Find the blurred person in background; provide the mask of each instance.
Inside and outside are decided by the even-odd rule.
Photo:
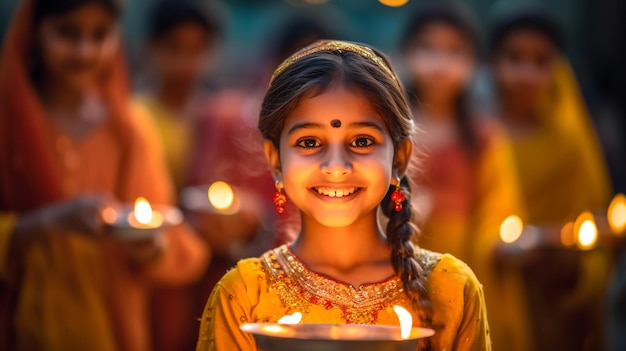
[[[582,211],[606,210],[611,191],[606,168],[590,117],[570,66],[563,54],[563,40],[558,24],[547,14],[538,8],[512,6],[501,10],[495,17],[491,37],[491,65],[499,106],[499,113],[512,136],[514,153],[526,211],[524,221],[533,225],[548,226],[560,226],[575,219]],[[608,255],[599,249],[572,255],[564,251],[535,256],[526,264],[525,271],[531,313],[533,317],[534,350],[601,350],[602,328],[599,312],[607,278],[609,262]]]
[[[189,182],[192,157],[202,139],[212,137],[196,133],[197,128],[203,124],[199,118],[208,93],[202,89],[203,79],[207,77],[209,63],[217,48],[222,27],[213,8],[197,0],[163,0],[157,2],[149,12],[147,45],[143,61],[145,72],[140,70],[136,75],[144,74],[150,76],[146,89],[136,94],[135,103],[136,108],[145,111],[153,120],[157,128],[157,137],[163,145],[170,174],[175,183],[175,188],[178,195]],[[159,288],[154,293],[151,302],[154,349],[158,351],[193,349],[198,327],[198,312],[202,307],[207,271],[204,271],[202,279],[193,285]],[[202,235],[208,247],[215,251],[210,270],[220,267],[221,246],[208,236],[204,226],[197,224],[206,222],[206,227],[219,227],[217,216],[201,222],[191,213],[187,213],[188,220]],[[222,231],[220,235],[228,237],[231,233]]]
[[[529,336],[522,284],[522,277],[519,272],[499,270],[496,264],[494,252],[498,241],[500,224],[508,215],[523,213],[510,142],[503,127],[492,119],[477,116],[470,106],[468,88],[480,55],[480,37],[477,23],[472,13],[460,1],[428,1],[411,19],[403,37],[401,49],[407,77],[408,93],[413,105],[414,115],[422,130],[415,138],[425,145],[426,150],[417,156],[420,168],[413,180],[418,186],[417,207],[422,217],[420,246],[433,251],[449,253],[465,261],[474,270],[484,287],[490,321],[492,341],[495,349],[530,350]]]
[[[182,284],[198,278],[208,262],[208,252],[190,228],[183,225],[168,228],[152,239],[125,241],[114,236],[107,230],[101,216],[106,207],[132,202],[140,195],[155,204],[172,204],[175,197],[151,120],[131,107],[120,46],[120,29],[118,23],[121,6],[116,0],[68,0],[44,1],[26,0],[18,7],[5,40],[0,62],[0,350],[151,350],[147,305],[151,287],[157,284]]]
[[[149,67],[150,86],[137,94],[136,103],[146,109],[155,122],[166,153],[169,169],[179,192],[186,184],[191,154],[195,146],[194,129],[198,123],[198,108],[205,98],[206,92],[201,90],[201,85],[208,72],[207,68],[218,44],[221,28],[221,24],[213,10],[198,0],[164,0],[156,3],[148,18],[148,40],[144,67]]]

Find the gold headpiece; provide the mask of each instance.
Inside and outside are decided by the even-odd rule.
[[[300,50],[288,58],[282,63],[278,67],[273,74],[270,80],[269,86],[271,86],[276,77],[290,66],[302,58],[309,55],[320,52],[349,51],[357,54],[373,62],[382,69],[399,85],[398,79],[382,57],[378,55],[370,48],[366,46],[350,42],[330,40],[322,40]]]

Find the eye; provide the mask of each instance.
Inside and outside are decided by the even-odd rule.
[[[356,138],[352,141],[351,146],[358,148],[366,148],[373,145],[374,144],[374,140],[370,137],[362,136]]]
[[[317,139],[311,138],[303,138],[305,139],[300,139],[297,144],[297,146],[306,149],[310,149],[317,148],[321,146],[321,144]]]

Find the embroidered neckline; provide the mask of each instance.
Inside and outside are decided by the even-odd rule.
[[[401,280],[396,275],[380,282],[362,284],[356,287],[320,274],[308,269],[291,251],[288,246],[284,245],[267,252],[260,258],[267,277],[270,290],[275,290],[284,305],[291,308],[304,313],[309,311],[312,305],[320,306],[329,310],[335,308],[340,310],[346,323],[359,324],[373,324],[377,320],[379,311],[391,305],[408,303],[408,298],[404,292]],[[428,275],[440,260],[441,255],[424,250],[419,250],[418,261]]]
[[[342,285],[354,290],[362,290],[369,286],[390,283],[388,282],[395,281],[395,284],[403,285],[401,281],[396,275],[392,275],[385,279],[381,281],[377,282],[369,282],[363,283],[358,286],[342,281],[312,270],[306,267],[306,266],[297,256],[292,250],[291,246],[285,244],[286,252],[286,260],[295,262],[294,267],[296,271],[300,271],[300,269],[309,271],[310,274],[317,278],[324,279],[328,280],[336,284]],[[278,248],[282,250],[282,247]]]

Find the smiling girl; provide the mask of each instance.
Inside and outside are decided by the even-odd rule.
[[[435,336],[421,344],[423,349],[440,350],[491,350],[482,288],[468,266],[449,255],[443,255],[417,248],[411,241],[416,234],[410,198],[410,188],[405,176],[411,155],[413,126],[410,110],[398,79],[385,56],[368,47],[348,42],[320,41],[298,52],[281,64],[274,73],[260,112],[259,128],[265,140],[265,153],[276,181],[276,201],[278,213],[282,212],[285,201],[292,201],[301,212],[301,232],[293,244],[274,249],[257,258],[243,260],[219,282],[209,298],[202,320],[197,350],[257,350],[253,337],[239,330],[239,325],[248,322],[275,322],[284,315],[301,312],[303,322],[314,323],[397,324],[397,318],[390,307],[400,304],[412,312],[416,326],[427,326],[436,330]],[[378,219],[379,210],[389,219],[386,230],[382,229]]]

